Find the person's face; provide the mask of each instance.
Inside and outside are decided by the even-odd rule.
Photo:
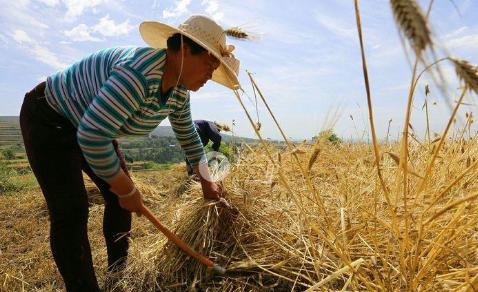
[[[207,51],[197,54],[191,54],[190,49],[185,45],[184,60],[182,78],[182,82],[185,87],[189,90],[196,91],[204,85],[207,81],[211,79],[213,72],[220,66],[220,61]]]

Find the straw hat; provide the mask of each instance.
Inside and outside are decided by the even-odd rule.
[[[228,132],[232,131],[231,130],[226,124],[222,124],[218,122],[215,121],[213,122],[215,126],[216,126],[219,131]]]
[[[167,48],[167,39],[175,33],[179,33],[189,38],[213,54],[221,63],[219,67],[213,73],[212,80],[231,89],[235,89],[239,88],[239,82],[237,77],[239,68],[239,61],[233,55],[234,46],[226,44],[226,34],[222,27],[211,19],[207,17],[199,15],[192,16],[183,23],[177,28],[155,21],[146,21],[141,23],[140,28],[140,33],[144,41],[150,46],[156,48]]]

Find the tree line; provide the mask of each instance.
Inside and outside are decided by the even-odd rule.
[[[175,137],[157,137],[154,136],[150,137],[143,137],[132,140],[128,139],[120,140],[120,148],[125,157],[125,160],[130,163],[136,161],[151,161],[162,164],[175,163],[183,161],[185,157],[181,148]]]

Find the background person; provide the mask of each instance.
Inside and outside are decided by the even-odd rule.
[[[194,120],[194,125],[204,147],[208,145],[209,141],[212,141],[213,143],[212,147],[213,151],[219,151],[221,143],[222,137],[220,134],[221,128],[215,123],[210,121],[202,120]],[[193,167],[187,158],[185,158],[187,169],[188,175],[193,175],[194,173]]]

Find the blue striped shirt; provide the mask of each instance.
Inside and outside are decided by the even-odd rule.
[[[202,143],[192,122],[190,107],[189,92],[182,86],[176,86],[166,95],[161,94],[162,77],[166,61],[166,50],[149,48],[112,48],[99,51],[85,58],[63,70],[48,77],[45,94],[48,102],[57,112],[69,119],[78,130],[77,135],[78,143],[88,163],[96,175],[104,179],[113,178],[120,170],[119,161],[112,145],[112,140],[121,136],[144,135],[152,131],[163,120],[168,117],[176,137],[190,162],[196,166],[204,155]]]

